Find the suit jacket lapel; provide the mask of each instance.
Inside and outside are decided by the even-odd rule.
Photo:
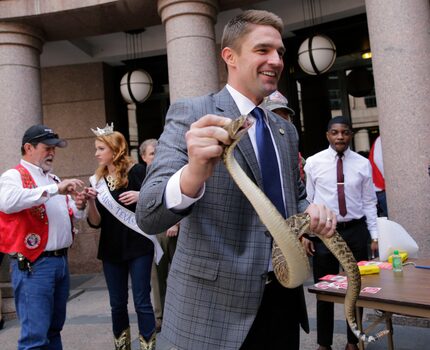
[[[287,139],[286,131],[282,126],[278,119],[280,117],[274,116],[269,110],[267,113],[272,134],[276,144],[277,149],[279,154],[281,170],[284,180],[286,176],[285,170],[286,168],[286,164],[290,164],[290,153],[287,146],[287,142],[286,137]]]
[[[239,116],[240,112],[232,97],[231,96],[226,87],[224,87],[221,91],[215,94],[214,97],[215,106],[217,110],[216,114],[219,114],[223,116],[228,118],[233,119]]]
[[[245,134],[237,146],[235,151],[240,153],[242,157],[236,156],[237,160],[243,169],[244,165],[243,163],[242,165],[240,159],[243,158],[245,162],[251,171],[253,177],[258,185],[258,186],[262,187],[262,181],[261,174],[258,162],[250,139],[248,134]],[[218,109],[217,115],[218,114],[231,119],[234,119],[240,116],[240,112],[236,104],[225,86],[220,92],[214,95],[215,104],[217,111]]]
[[[296,185],[293,172],[291,170],[291,164],[294,164],[292,157],[298,157],[298,154],[294,154],[292,145],[293,135],[291,135],[291,131],[285,129],[279,119],[279,117],[272,112],[268,111],[269,122],[279,155],[280,161],[280,168],[283,180],[283,186],[287,212],[287,216],[295,214],[297,210],[294,210],[295,202],[295,191],[287,191],[287,189],[293,189]]]
[[[237,146],[237,148],[242,154],[245,161],[248,165],[257,184],[261,189],[263,185],[261,173],[257,158],[256,157],[250,138],[247,133],[242,139]]]

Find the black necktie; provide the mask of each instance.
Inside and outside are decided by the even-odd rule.
[[[344,186],[343,162],[342,160],[343,154],[344,153],[338,153],[337,168],[337,183],[338,199],[339,211],[340,215],[344,217],[347,213],[345,197]]]
[[[264,120],[265,115],[262,109],[257,106],[251,113],[256,119],[256,140],[259,156],[260,165],[263,182],[263,188],[265,193],[275,206],[283,217],[286,217],[285,207],[283,199],[279,168],[276,153],[272,140],[269,128],[268,127]]]

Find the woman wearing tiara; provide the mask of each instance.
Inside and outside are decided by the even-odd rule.
[[[95,143],[96,150],[95,155],[99,165],[95,173],[90,179],[91,187],[85,189],[88,202],[88,222],[91,227],[101,229],[98,253],[98,259],[102,260],[104,273],[109,293],[115,349],[120,350],[130,349],[131,344],[129,319],[127,306],[128,302],[128,277],[130,274],[134,303],[138,322],[140,350],[155,349],[155,319],[150,297],[150,287],[151,267],[155,252],[157,259],[161,258],[158,243],[155,238],[145,234],[136,226],[134,214],[140,188],[144,178],[146,170],[144,165],[134,163],[128,155],[128,147],[124,136],[120,133],[113,130],[113,124],[102,129],[92,130],[96,136]]]

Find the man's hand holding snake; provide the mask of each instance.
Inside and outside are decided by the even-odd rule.
[[[224,149],[222,144],[227,145],[231,143],[228,133],[223,127],[232,121],[227,118],[210,114],[204,116],[192,124],[189,131],[186,134],[186,138],[189,161],[182,171],[181,180],[181,189],[182,193],[190,197],[196,197],[206,180],[212,175],[214,167],[220,159]]]
[[[330,237],[334,234],[336,227],[337,222],[335,213],[325,206],[324,205],[311,203],[308,207],[305,212],[308,213],[311,219],[310,226],[310,230],[315,233],[325,236]]]

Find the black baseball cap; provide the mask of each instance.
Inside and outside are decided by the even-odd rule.
[[[63,148],[67,146],[67,141],[58,137],[58,134],[55,134],[52,129],[46,126],[47,125],[38,124],[32,126],[25,131],[22,141],[22,146],[26,143],[42,143],[48,145],[52,145],[58,147]]]

